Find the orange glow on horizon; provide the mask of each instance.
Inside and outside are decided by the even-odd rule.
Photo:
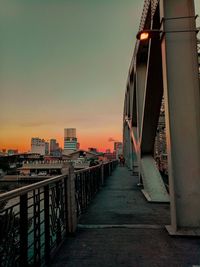
[[[107,140],[109,139],[108,135],[104,133],[104,135],[92,135],[88,136],[87,134],[83,135],[78,135],[78,141],[80,144],[80,149],[88,150],[89,147],[93,147],[99,149],[97,150],[105,153],[106,149],[111,149],[109,150],[113,151],[114,145],[114,141],[110,142]],[[31,137],[24,137],[26,138],[17,139],[12,142],[9,141],[12,139],[8,138],[0,141],[0,151],[2,151],[2,149],[7,149],[5,150],[12,149],[18,149],[19,152],[27,152],[31,150]],[[43,138],[48,141],[49,139],[54,138],[56,139],[62,149],[63,147],[63,137],[59,136],[55,136],[50,138],[40,135],[39,138]],[[122,137],[118,134],[119,135],[112,135],[114,136],[114,140],[118,141],[122,141]]]

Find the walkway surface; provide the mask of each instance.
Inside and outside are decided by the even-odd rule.
[[[200,239],[195,238],[175,237],[169,236],[163,225],[170,224],[169,213],[169,204],[148,203],[142,194],[137,184],[139,178],[133,175],[126,167],[118,167],[106,182],[105,187],[99,192],[86,213],[80,219],[77,233],[75,237],[70,237],[66,240],[58,253],[57,253],[51,266],[64,267],[64,266],[73,267],[116,267],[120,266],[129,267],[190,267],[200,265]]]

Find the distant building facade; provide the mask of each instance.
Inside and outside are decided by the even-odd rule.
[[[111,152],[110,149],[107,149],[105,153],[104,154],[104,158],[107,160],[115,160],[116,158],[116,152],[115,151]]]
[[[60,157],[62,153],[62,150],[59,146],[59,144],[56,139],[50,139],[50,155],[56,157]]]
[[[80,148],[80,143],[77,143],[77,150],[81,149]]]
[[[23,167],[18,168],[20,175],[27,176],[53,176],[62,174],[65,171],[69,164],[70,163],[59,160],[51,160],[53,161],[48,161],[30,162],[24,162],[22,166]]]
[[[122,144],[121,142],[114,142],[114,151],[116,151],[118,147],[118,146]]]
[[[18,149],[8,149],[7,151],[7,155],[14,155],[18,154]]]
[[[41,155],[45,155],[45,140],[43,139],[38,138],[40,137],[34,137],[36,138],[32,138],[31,141],[31,153],[37,153]]]
[[[87,151],[91,152],[98,153],[98,149],[93,147],[91,147],[87,149],[89,150]]]
[[[45,155],[49,155],[49,142],[45,142]]]
[[[50,139],[50,153],[56,150],[56,139]]]
[[[76,128],[65,128],[64,131],[64,137],[71,138],[76,138]]]
[[[116,158],[118,159],[119,155],[122,155],[123,153],[123,146],[122,142],[114,142],[114,150],[116,154]]]
[[[67,155],[69,156],[71,160],[76,160],[81,158],[90,159],[94,158],[98,159],[98,154],[96,154],[96,153],[84,150],[80,150],[73,152]]]
[[[78,146],[79,147],[76,135],[76,129],[74,128],[67,128],[65,129],[64,130],[64,154],[69,154],[73,152],[77,151]]]

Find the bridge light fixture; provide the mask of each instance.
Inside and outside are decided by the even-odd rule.
[[[141,41],[148,41],[150,39],[154,39],[161,40],[164,34],[169,33],[178,33],[191,32],[195,32],[197,35],[200,30],[200,28],[196,28],[191,30],[190,29],[178,30],[166,31],[162,31],[158,29],[148,30],[150,29],[144,30],[142,30],[137,33],[136,38]]]
[[[139,31],[136,36],[137,39],[141,41],[143,41],[148,40],[153,38],[153,39],[157,38],[158,40],[160,37],[160,33],[163,31],[157,30],[141,30],[143,31]]]
[[[143,41],[141,40],[145,40],[149,39],[149,33],[145,32],[142,32],[140,36],[140,40]]]

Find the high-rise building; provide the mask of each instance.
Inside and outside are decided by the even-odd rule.
[[[49,153],[49,142],[45,142],[45,155],[48,155]]]
[[[68,128],[64,129],[64,137],[71,138],[76,138],[76,128]]]
[[[74,128],[68,128],[64,129],[64,154],[68,154],[73,152],[76,151],[77,151],[77,146],[78,148],[77,144],[76,129]]]
[[[50,139],[50,155],[53,156],[57,157],[61,156],[62,149],[59,147],[59,144],[56,139]]]
[[[57,143],[56,139],[50,139],[50,154],[55,151],[57,147],[56,143]]]
[[[41,155],[45,155],[45,140],[43,139],[41,139],[38,137],[34,138],[32,138],[31,141],[31,152],[33,153],[37,153]]]

